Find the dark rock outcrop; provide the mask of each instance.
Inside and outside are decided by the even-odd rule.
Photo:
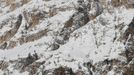
[[[53,73],[53,75],[74,75],[74,74],[71,68],[67,68],[66,66],[66,68],[62,67],[58,67],[60,68],[55,69]]]
[[[93,16],[96,17],[101,14],[103,10],[101,5],[100,5],[99,1],[94,1],[94,5],[96,9],[96,14],[95,14],[91,16],[91,14],[89,14],[89,11],[91,10],[91,6],[90,2],[92,1],[88,0],[87,6],[84,1],[85,0],[78,0],[79,7],[78,5],[77,10],[77,12],[73,14],[71,18],[66,22],[63,28],[58,36],[60,36],[64,39],[62,40],[58,40],[58,41],[62,41],[63,44],[66,43],[66,42],[69,38],[71,33],[83,26],[87,24],[90,20],[90,18],[91,20]],[[64,43],[63,41],[64,40]]]
[[[4,43],[3,45],[2,43],[5,41],[9,41],[17,32],[21,24],[22,20],[22,15],[20,14],[17,19],[17,22],[15,23],[14,28],[13,27],[10,31],[4,32],[6,33],[2,36],[0,36],[0,44],[2,44],[1,47],[2,46],[6,44]],[[3,48],[3,47],[0,48],[5,49],[6,47]]]
[[[134,40],[133,42],[134,38],[133,39],[134,34],[134,17],[132,21],[129,25],[128,28],[125,32],[124,34],[124,38],[125,42],[124,42],[126,47],[124,48],[126,48],[126,52],[124,53],[126,53],[126,57],[127,57],[129,63],[134,57],[134,46],[133,48],[134,44]]]

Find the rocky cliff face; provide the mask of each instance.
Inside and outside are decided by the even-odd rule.
[[[133,48],[134,44],[133,38],[134,30],[134,4],[132,0],[1,0],[0,3],[0,75],[134,75],[134,52]]]

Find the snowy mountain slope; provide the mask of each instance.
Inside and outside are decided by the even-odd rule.
[[[114,0],[104,0],[100,1],[96,0],[11,0],[11,2],[7,0],[1,0],[0,7],[0,61],[0,75],[115,75],[130,75],[134,74],[132,69],[134,65],[133,62],[133,48],[132,50],[133,44],[128,43],[129,42],[131,43],[131,39],[127,37],[124,39],[124,36],[127,32],[133,36],[133,32],[129,31],[130,27],[128,26],[132,21],[134,14],[134,9],[131,7],[134,5],[129,4],[124,5],[123,2],[127,0],[121,0],[121,2]],[[117,4],[113,5],[115,1]],[[132,52],[126,53],[131,50]],[[126,39],[129,41],[124,40]]]

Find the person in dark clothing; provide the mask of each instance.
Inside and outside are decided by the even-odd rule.
[[[33,55],[36,61],[38,58],[38,54],[36,52],[35,50]]]
[[[28,65],[32,63],[33,63],[34,60],[31,54],[32,53],[29,53],[27,58],[26,59],[26,65]]]
[[[31,53],[29,53],[27,59],[32,59],[32,57]]]

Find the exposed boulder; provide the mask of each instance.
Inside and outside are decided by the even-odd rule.
[[[134,17],[132,21],[128,26],[128,30],[127,28],[124,34],[125,43],[126,47],[126,51],[125,54],[126,52],[126,56],[127,58],[129,63],[134,57],[134,46],[133,48],[134,44],[134,40],[133,42],[134,38],[133,39],[134,34]]]
[[[54,50],[56,50],[61,46],[55,43],[51,45],[51,49]]]
[[[0,47],[0,49],[5,49],[7,46],[7,42],[4,42]]]
[[[71,68],[65,67],[66,68],[62,67],[58,67],[60,68],[56,68],[53,73],[53,75],[75,75],[72,70]]]
[[[111,4],[115,7],[126,6],[128,8],[133,8],[134,6],[134,1],[132,0],[111,0]]]
[[[21,44],[34,41],[39,39],[46,35],[48,34],[46,33],[50,30],[45,29],[43,30],[42,30],[36,33],[26,36],[19,38],[18,39],[19,43]]]
[[[0,69],[2,70],[6,70],[9,65],[9,63],[3,60],[1,60],[0,63]]]
[[[21,13],[18,17],[16,22],[14,28],[13,28],[10,30],[6,32],[5,33],[3,36],[0,36],[0,44],[2,44],[1,46],[5,45],[5,43],[3,44],[2,43],[10,40],[17,32],[21,24],[22,20],[22,16]]]

